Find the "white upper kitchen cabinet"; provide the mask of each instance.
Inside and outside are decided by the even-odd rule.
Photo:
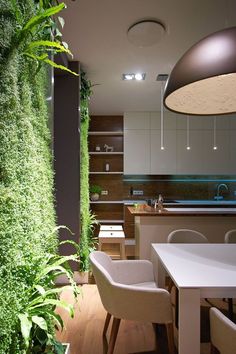
[[[236,115],[226,116],[187,116],[165,111],[164,113],[163,130],[161,133],[161,123],[160,112],[129,112],[124,114],[124,174],[170,174],[219,175],[236,174]],[[161,150],[161,134],[163,134],[164,146],[164,150]],[[216,140],[217,150],[213,150],[214,144],[214,135]],[[189,139],[190,150],[187,149],[187,135]]]
[[[150,130],[134,129],[125,129],[124,132],[124,174],[150,174]]]
[[[176,146],[176,130],[165,130],[163,136],[164,150],[161,149],[161,130],[151,130],[150,140],[151,148],[150,174],[176,174],[176,170],[177,166],[176,161],[177,161]]]
[[[178,130],[177,133],[177,174],[206,174],[206,162],[205,155],[206,147],[205,140],[203,136],[203,130],[192,130],[189,135],[189,144],[190,150],[187,149],[187,134],[186,130]]]
[[[235,130],[233,129],[230,130],[229,140],[230,146],[230,174],[236,174],[236,124],[235,126]]]
[[[124,113],[124,130],[129,129],[150,129],[150,112],[128,112]]]
[[[164,130],[170,130],[168,129],[175,130],[176,130],[177,126],[176,125],[176,113],[169,111],[164,111],[163,120],[163,126]],[[160,112],[150,112],[150,129],[161,129],[161,116]]]
[[[206,145],[205,157],[207,162],[206,168],[205,170],[206,174],[231,174],[232,168],[230,161],[230,137],[229,130],[216,130],[216,145],[217,149],[214,151],[214,143],[213,134],[210,130],[204,132],[205,137]],[[234,172],[236,169],[234,167]]]

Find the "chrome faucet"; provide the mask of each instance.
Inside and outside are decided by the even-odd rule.
[[[217,192],[214,198],[215,200],[219,200],[223,199],[223,195],[222,197],[220,194],[223,187],[227,192],[229,190],[228,186],[226,184],[222,183],[220,184],[218,184],[217,188]]]
[[[154,205],[154,209],[158,209],[158,211],[162,211],[163,209],[163,198],[161,194],[160,193],[158,199],[156,199]]]

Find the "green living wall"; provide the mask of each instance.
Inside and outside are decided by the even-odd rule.
[[[80,133],[81,149],[81,157],[80,186],[81,220],[80,249],[80,271],[89,271],[89,256],[90,252],[94,249],[94,244],[95,244],[93,235],[94,225],[96,222],[95,216],[91,212],[89,206],[89,160],[88,143],[89,117],[89,99],[92,92],[91,89],[91,85],[90,81],[86,79],[85,71],[84,73],[82,70],[81,75],[80,103],[81,125]]]
[[[38,267],[47,252],[55,252],[57,248],[57,237],[51,232],[55,225],[55,219],[53,193],[53,177],[51,155],[49,147],[51,138],[48,126],[48,118],[47,105],[45,99],[47,79],[46,69],[42,67],[38,72],[38,63],[22,55],[22,48],[17,45],[16,34],[31,17],[35,13],[37,2],[30,0],[0,0],[0,354],[11,354],[24,353],[22,346],[22,339],[19,333],[19,327],[18,314],[24,311],[30,295],[32,295],[32,285],[37,274]]]

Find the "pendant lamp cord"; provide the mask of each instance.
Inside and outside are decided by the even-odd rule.
[[[161,150],[164,150],[164,109],[163,104],[164,88],[164,84],[162,81],[161,86],[161,113],[160,111],[161,115]]]
[[[187,150],[190,150],[190,118],[188,114],[187,117]]]

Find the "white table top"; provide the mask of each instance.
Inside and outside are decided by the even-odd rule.
[[[163,265],[174,281],[178,288],[236,288],[236,244],[152,244],[152,245]]]

